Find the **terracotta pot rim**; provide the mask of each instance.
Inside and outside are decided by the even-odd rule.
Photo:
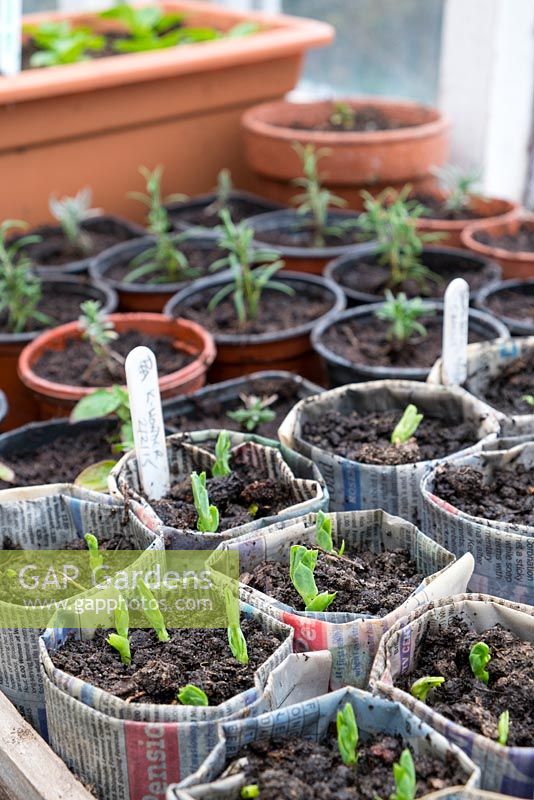
[[[494,213],[487,216],[468,219],[469,220],[446,220],[430,217],[420,217],[417,221],[417,228],[425,228],[439,232],[444,232],[448,231],[461,233],[465,228],[478,223],[482,221],[487,222],[494,221],[504,222],[517,216],[521,208],[520,204],[508,199],[476,195],[480,200],[490,203],[498,202],[508,206],[508,210],[495,214]],[[424,191],[427,194],[438,194],[433,190],[429,189]]]
[[[287,141],[305,141],[326,147],[335,145],[337,148],[369,145],[373,146],[422,138],[442,133],[450,128],[450,121],[436,109],[413,101],[370,95],[335,99],[343,102],[347,102],[355,106],[380,106],[387,108],[394,106],[409,109],[424,109],[435,113],[435,118],[430,121],[407,127],[390,130],[361,132],[313,131],[282,126],[258,118],[258,114],[267,109],[293,106],[297,109],[302,106],[321,105],[332,102],[329,100],[322,100],[311,103],[292,103],[286,100],[275,101],[258,105],[246,111],[242,117],[242,126],[254,134]]]
[[[83,387],[57,383],[38,376],[33,370],[33,364],[42,352],[46,350],[50,342],[68,338],[78,338],[81,331],[80,324],[76,321],[59,326],[46,332],[26,346],[20,354],[18,365],[19,377],[27,388],[42,395],[60,400],[78,400],[102,387]],[[197,336],[202,345],[199,345],[199,351],[193,362],[180,369],[161,377],[158,381],[161,393],[185,382],[189,383],[205,373],[207,367],[213,363],[216,353],[214,340],[210,333],[194,322],[179,318],[172,319],[162,314],[144,312],[138,313],[109,314],[108,318],[117,324],[124,323],[124,330],[135,328],[135,323],[144,320],[148,322],[174,323],[176,328],[187,328]]]
[[[346,299],[342,288],[329,278],[300,272],[284,271],[279,278],[284,282],[296,282],[312,284],[321,288],[332,295],[334,300],[332,307],[323,315],[314,320],[302,325],[293,327],[286,330],[262,334],[212,334],[217,346],[231,345],[238,346],[263,345],[276,342],[280,342],[309,334],[314,326],[318,321],[343,310],[346,304]],[[165,305],[164,313],[174,319],[172,311],[174,306],[195,294],[200,294],[209,288],[213,288],[220,284],[229,282],[230,271],[218,274],[217,278],[200,279],[179,292]]]
[[[472,251],[486,256],[496,260],[500,259],[512,262],[525,263],[529,263],[534,262],[534,252],[508,250],[502,247],[489,245],[482,243],[475,239],[475,233],[482,231],[486,231],[490,232],[496,227],[504,225],[512,221],[517,221],[521,224],[530,224],[534,230],[534,217],[524,217],[516,216],[511,219],[493,219],[485,221],[481,220],[466,226],[461,234],[462,243]]]

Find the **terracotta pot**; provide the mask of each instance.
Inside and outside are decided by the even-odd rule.
[[[0,203],[0,218],[22,218],[35,225],[47,218],[49,193],[72,194],[87,184],[93,187],[95,204],[140,221],[144,213],[141,205],[126,197],[126,192],[141,186],[141,177],[136,175],[139,164],[166,164],[165,190],[194,194],[211,189],[221,165],[231,169],[235,182],[246,188],[250,182],[238,136],[241,113],[256,102],[282,96],[297,83],[304,53],[311,47],[327,45],[333,38],[333,28],[325,23],[279,15],[234,12],[217,4],[187,0],[167,0],[161,5],[170,12],[186,12],[188,24],[228,30],[241,21],[258,21],[262,28],[257,34],[147,52],[109,57],[56,68],[34,69],[0,81],[0,174],[10,189]],[[67,19],[99,29],[118,27],[88,14],[47,13],[25,17],[23,23],[36,24],[45,20]]]
[[[195,355],[195,360],[183,368],[160,378],[159,383],[161,397],[166,398],[192,392],[204,385],[207,369],[215,358],[215,347],[212,336],[200,326],[192,322],[179,319],[171,320],[159,314],[110,314],[109,318],[119,333],[134,329],[156,336],[172,337],[182,350]],[[24,348],[19,358],[18,369],[20,379],[36,398],[41,420],[56,416],[67,416],[76,403],[83,397],[93,392],[97,387],[82,387],[52,382],[37,375],[33,370],[33,366],[47,350],[53,349],[68,352],[69,341],[81,338],[81,328],[78,322],[72,322],[44,333]]]
[[[283,370],[297,373],[310,380],[323,383],[325,376],[319,361],[311,349],[310,334],[315,321],[280,332],[253,335],[227,334],[214,336],[217,349],[217,357],[210,371],[210,382],[221,381],[245,375],[258,370]],[[290,284],[299,293],[310,289],[322,292],[332,300],[332,307],[324,317],[344,309],[345,303],[343,292],[333,282],[317,276],[289,272],[283,274],[283,281]],[[227,284],[229,280],[229,272],[213,278],[201,279],[180,292],[166,305],[164,312],[171,317],[177,316],[199,296],[210,290]]]
[[[199,227],[197,223],[192,223],[187,220],[187,215],[193,212],[199,213],[218,200],[215,192],[200,195],[184,202],[177,202],[166,204],[165,207],[169,213],[170,221],[174,230],[184,231]],[[230,201],[240,201],[256,209],[242,219],[249,219],[254,216],[283,208],[282,204],[274,202],[251,192],[235,190],[230,193]],[[201,225],[203,233],[213,233],[212,228],[205,228]]]
[[[289,182],[302,173],[299,159],[292,146],[295,141],[305,144],[309,143],[328,150],[321,162],[321,169],[326,185],[348,199],[352,207],[361,208],[360,190],[366,188],[413,183],[429,180],[431,168],[444,164],[447,159],[449,125],[439,111],[413,102],[375,97],[343,98],[352,108],[377,107],[385,114],[402,121],[414,123],[409,127],[369,132],[326,132],[301,129],[300,125],[314,125],[327,119],[332,110],[332,102],[292,103],[285,101],[276,101],[255,106],[243,115],[242,124],[246,158],[251,168],[259,177],[256,185],[265,196],[286,202],[295,191]],[[273,188],[273,181],[279,184]]]
[[[432,233],[439,233],[443,236],[436,244],[453,247],[462,247],[461,233],[468,226],[475,223],[475,219],[443,220],[424,216],[418,220],[417,227],[421,232]],[[488,222],[496,220],[502,221],[513,218],[518,214],[519,208],[518,204],[508,200],[472,195],[469,208],[477,217]],[[420,193],[430,195],[443,202],[448,195],[439,188],[428,188]]]
[[[187,281],[165,284],[128,283],[118,281],[108,277],[109,271],[118,264],[128,263],[154,243],[154,237],[146,236],[134,241],[118,245],[106,251],[92,260],[89,270],[92,279],[97,282],[102,282],[115,290],[119,298],[119,307],[121,311],[134,312],[161,312],[168,301],[180,290],[193,281]],[[194,238],[195,246],[199,249],[214,250],[214,237],[199,237]]]
[[[521,278],[534,278],[534,252],[511,251],[497,245],[485,244],[477,240],[477,234],[482,232],[496,238],[507,235],[515,235],[520,226],[525,226],[534,231],[534,217],[515,217],[515,218],[503,221],[495,220],[482,220],[465,228],[461,236],[462,244],[474,252],[495,260],[502,266],[503,275],[504,279]]]
[[[262,247],[270,247],[280,253],[285,263],[284,269],[318,275],[322,275],[324,268],[329,261],[348,253],[357,251],[363,245],[355,244],[327,246],[319,248],[296,246],[268,242],[263,239],[263,234],[272,232],[291,233],[306,217],[298,216],[295,210],[285,209],[260,215],[250,219],[250,223],[255,232],[255,242]],[[349,218],[355,218],[353,212],[337,210],[332,210],[329,215],[329,223]]]
[[[0,365],[1,385],[8,398],[9,404],[9,412],[0,426],[0,430],[6,430],[36,419],[38,414],[38,408],[34,397],[21,382],[17,370],[18,360],[21,352],[26,345],[40,335],[41,330],[27,333],[16,334],[0,333]],[[101,302],[104,313],[111,313],[116,309],[118,301],[116,293],[109,287],[102,285],[95,285],[85,282],[74,276],[51,275],[43,280],[43,288],[58,293],[58,302],[61,303],[61,295],[69,294],[78,297],[81,304],[84,300],[93,299]]]
[[[513,336],[534,336],[534,278],[523,280],[510,280],[497,282],[483,289],[476,298],[475,305],[480,309],[500,319],[509,329]],[[525,309],[528,302],[532,310],[529,318],[513,317],[506,313],[498,313],[493,307],[491,301],[498,298],[500,293],[518,295],[524,298]]]

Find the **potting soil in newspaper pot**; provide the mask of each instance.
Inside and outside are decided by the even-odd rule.
[[[242,599],[291,625],[295,631],[295,648],[299,650],[329,649],[332,655],[331,688],[349,685],[365,688],[380,636],[397,620],[418,606],[451,593],[465,591],[473,568],[473,559],[469,555],[456,562],[451,554],[408,522],[379,510],[328,513],[325,521],[331,525],[331,553],[324,549],[324,542],[317,530],[317,514],[309,514],[221,544],[210,560],[215,570],[224,561],[227,551],[239,553],[241,590]],[[326,611],[305,611],[305,602],[297,591],[290,577],[290,554],[293,545],[301,545],[310,551],[322,545],[313,573],[318,593],[336,593]],[[343,556],[338,555],[344,541]]]
[[[459,747],[481,768],[481,788],[532,799],[534,787],[534,763],[532,699],[534,688],[532,661],[534,654],[534,609],[486,595],[466,594],[441,601],[400,621],[382,638],[371,676],[372,690],[401,703],[418,717]],[[417,688],[412,692],[413,682],[429,676],[445,680],[427,692],[424,703]],[[501,720],[503,712],[508,712],[508,722]]]
[[[279,443],[249,434],[229,432],[229,474],[221,477],[212,476],[212,470],[216,461],[214,450],[221,431],[199,431],[167,437],[167,453],[171,477],[171,488],[168,494],[159,500],[149,500],[141,490],[137,459],[134,452],[128,453],[121,459],[111,473],[109,483],[110,492],[117,498],[130,503],[144,519],[154,518],[165,527],[166,546],[170,549],[212,549],[220,542],[265,526],[273,522],[295,517],[307,512],[317,511],[327,506],[328,494],[317,468],[307,459],[286,449]],[[191,475],[193,471],[206,473],[206,487],[210,503],[217,506],[219,513],[217,529],[200,531],[197,511],[193,503]]]
[[[475,302],[477,308],[493,314],[503,322],[514,336],[534,336],[534,278],[519,280],[509,280],[496,283],[486,287],[478,293]]]
[[[393,766],[405,748],[409,749],[414,762],[416,778],[416,797],[435,797],[438,790],[447,785],[477,787],[480,778],[479,771],[467,756],[401,706],[354,688],[344,689],[252,719],[222,724],[217,745],[197,772],[180,784],[169,788],[166,800],[188,800],[192,798],[238,800],[245,786],[257,786],[261,797],[305,797],[310,800],[339,797],[349,800],[363,800],[374,796],[389,797],[394,789]],[[335,733],[337,715],[346,709],[348,703],[358,729],[357,764],[344,765]]]
[[[349,385],[300,401],[283,423],[279,432],[281,441],[288,447],[313,460],[326,481],[330,497],[329,509],[335,511],[380,508],[418,524],[421,508],[419,485],[421,478],[432,463],[448,456],[480,449],[482,440],[489,436],[495,436],[499,429],[498,413],[463,390],[406,381],[376,381]],[[392,444],[392,433],[409,405],[415,405],[423,417],[413,437],[403,444]]]

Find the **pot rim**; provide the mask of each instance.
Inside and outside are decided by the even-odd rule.
[[[489,309],[488,299],[492,296],[504,291],[519,289],[525,287],[532,286],[534,295],[534,277],[522,279],[514,278],[500,281],[496,281],[480,289],[475,300],[476,306],[481,310],[494,316],[510,328],[520,328],[524,330],[526,336],[529,329],[534,332],[534,321],[530,323],[519,318],[513,317],[503,314],[497,315]]]
[[[508,250],[502,247],[485,244],[480,242],[475,238],[475,234],[481,231],[491,232],[495,227],[503,225],[513,221],[517,221],[521,224],[528,223],[534,231],[534,215],[530,216],[515,215],[512,217],[476,221],[465,227],[461,234],[462,244],[471,251],[494,260],[501,260],[526,264],[534,263],[534,252]]]
[[[514,201],[504,198],[471,193],[472,197],[482,202],[493,203],[500,203],[507,207],[507,210],[497,213],[493,213],[487,216],[479,217],[468,219],[446,220],[433,217],[427,217],[423,216],[418,219],[416,224],[418,228],[430,230],[457,232],[459,233],[467,227],[480,221],[488,222],[493,221],[505,222],[509,219],[514,219],[519,213],[521,205]],[[434,187],[430,187],[421,191],[421,193],[432,195],[435,197],[441,196],[446,197],[446,192]]]

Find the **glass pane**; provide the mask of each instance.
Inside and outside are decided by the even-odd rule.
[[[362,93],[408,97],[432,103],[436,100],[439,69],[441,29],[444,0],[283,0],[283,10],[287,13],[325,20],[336,28],[336,39],[331,47],[309,53],[307,59],[301,88],[324,94]]]

